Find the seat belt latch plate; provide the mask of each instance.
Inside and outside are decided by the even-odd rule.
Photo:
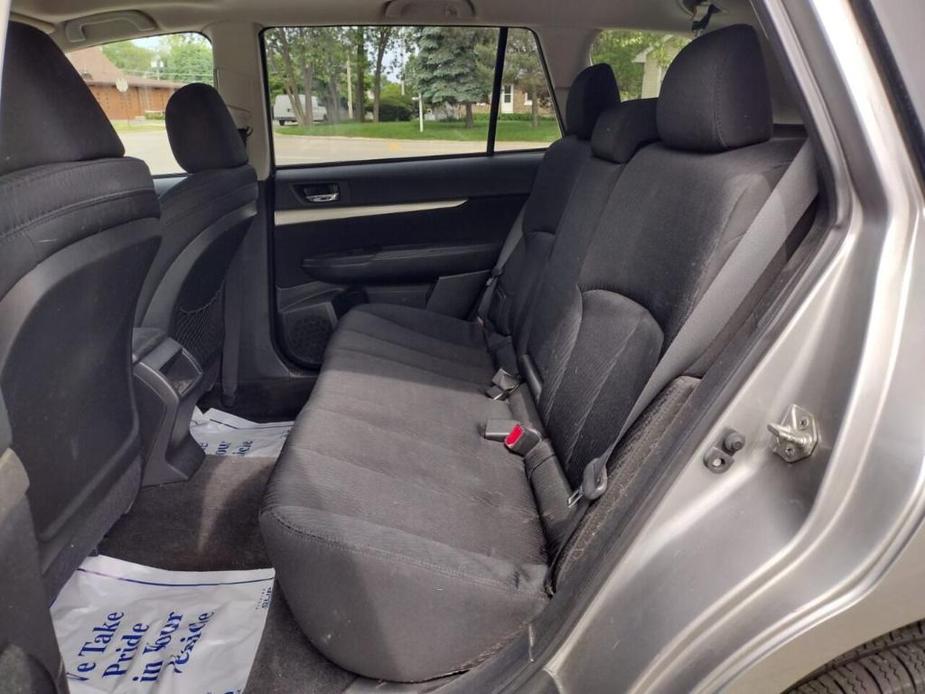
[[[485,392],[487,396],[494,400],[505,400],[520,386],[521,381],[518,377],[511,374],[502,368],[499,368],[494,375],[490,385]]]

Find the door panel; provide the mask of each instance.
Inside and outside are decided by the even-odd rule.
[[[470,311],[505,239],[529,192],[542,152],[524,152],[493,156],[401,161],[277,170],[274,184],[275,204],[273,241],[278,339],[284,353],[298,365],[317,369],[338,318],[355,305],[371,302],[398,303],[465,318]]]

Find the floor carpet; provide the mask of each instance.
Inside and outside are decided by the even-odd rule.
[[[270,567],[259,531],[257,519],[264,489],[274,463],[273,458],[253,458],[208,456],[193,478],[186,482],[142,489],[131,511],[118,522],[98,548],[101,554],[162,569],[199,571],[252,569]],[[277,584],[265,628],[247,686],[247,691],[271,694],[315,694],[344,691],[356,677],[331,663],[313,648],[299,629]]]

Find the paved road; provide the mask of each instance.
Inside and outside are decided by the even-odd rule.
[[[329,162],[468,153],[484,151],[484,143],[435,140],[431,141],[285,135],[275,138],[275,155],[278,164],[313,164]],[[127,154],[142,159],[148,163],[153,174],[179,173],[180,168],[172,155],[164,130],[144,132],[121,132],[120,136],[124,142]],[[497,144],[497,149],[526,149],[538,147],[538,143],[522,142],[506,142]]]

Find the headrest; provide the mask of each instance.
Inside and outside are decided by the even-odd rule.
[[[659,139],[656,121],[657,98],[625,101],[601,114],[594,128],[591,140],[592,151],[596,157],[616,163],[626,163],[638,149]]]
[[[661,139],[668,147],[705,152],[719,152],[765,141],[771,137],[773,118],[769,85],[764,62],[755,29],[747,25],[735,25],[700,36],[682,49],[668,69],[660,92],[656,119]]]
[[[620,100],[619,90],[611,67],[606,64],[597,64],[584,69],[575,79],[569,90],[566,113],[566,135],[574,135],[583,140],[590,139],[595,123],[602,112],[618,104]]]
[[[0,112],[0,175],[46,164],[64,163],[122,156],[125,152],[122,144],[105,115],[77,71],[51,38],[38,29],[19,23],[11,22],[8,27],[2,77],[3,99]]]
[[[183,86],[171,96],[165,108],[166,129],[173,154],[179,164],[189,173],[213,169],[233,168],[247,163],[247,152],[241,137],[223,99],[213,87],[199,82]]]

